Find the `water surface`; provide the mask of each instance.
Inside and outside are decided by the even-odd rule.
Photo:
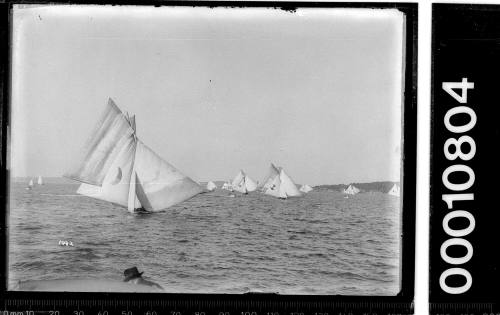
[[[137,265],[146,278],[159,283],[169,292],[243,293],[250,291],[278,292],[285,294],[395,295],[399,292],[400,272],[400,198],[381,193],[362,193],[347,199],[338,191],[313,191],[300,198],[281,200],[258,193],[228,197],[228,192],[220,190],[199,195],[164,212],[152,214],[130,214],[125,209],[115,205],[75,194],[78,184],[56,181],[30,190],[25,189],[27,183],[12,183],[10,204],[9,285],[11,289],[18,281],[78,278],[110,279],[121,280],[124,269]],[[59,246],[59,240],[71,241],[75,246]]]

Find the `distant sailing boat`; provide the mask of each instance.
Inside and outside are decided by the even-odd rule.
[[[291,197],[301,196],[302,195],[296,185],[290,177],[284,170],[283,168],[278,168],[271,163],[270,173],[264,182],[263,191],[265,194],[284,199]]]
[[[277,167],[272,163],[271,162],[270,168],[268,174],[266,178],[263,182],[263,184],[261,188],[261,191],[265,193],[273,184],[276,177],[279,176],[280,171],[281,170]]]
[[[353,185],[352,184],[348,186],[349,187],[345,189],[344,188],[343,193],[349,195],[354,195],[360,192],[360,190]]]
[[[43,181],[41,176],[38,176],[37,184],[39,185],[43,185]]]
[[[221,189],[224,190],[233,191],[232,184],[231,186],[230,181],[227,181],[229,182],[225,182],[222,186]]]
[[[31,190],[33,188],[34,184],[34,183],[33,179],[30,179],[30,180],[27,187],[26,188],[27,190]]]
[[[398,184],[394,184],[394,185],[388,193],[390,195],[396,196],[399,197],[400,195],[400,186]]]
[[[110,98],[105,110],[87,142],[79,159],[75,164],[64,176],[82,183],[76,193],[117,204],[127,208],[130,212],[139,211],[158,212],[188,199],[202,192],[203,188],[190,178],[183,174],[173,166],[164,160],[155,152],[141,141],[136,134],[135,116],[130,117],[122,112]]]
[[[305,184],[301,186],[299,190],[300,191],[306,193],[307,193],[313,190],[314,189],[310,186],[306,184]]]
[[[231,184],[233,190],[246,194],[249,192],[255,191],[257,188],[258,184],[241,170],[239,172],[233,180]]]
[[[211,181],[210,180],[207,184],[206,189],[209,191],[214,191],[217,187],[215,183]]]

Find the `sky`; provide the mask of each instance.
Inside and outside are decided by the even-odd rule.
[[[313,185],[390,180],[400,181],[401,151],[404,14],[394,9],[298,9],[292,12],[269,8],[221,8],[53,5],[49,6],[18,6],[14,8],[10,168],[13,176],[61,176],[74,160],[111,97],[122,110],[136,115],[138,137],[167,161],[196,181],[231,180],[241,169],[256,180],[264,180],[271,162],[283,167],[295,182]]]

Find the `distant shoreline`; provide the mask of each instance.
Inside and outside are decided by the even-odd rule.
[[[315,190],[334,190],[341,191],[347,188],[351,184],[358,188],[363,192],[388,192],[395,184],[399,184],[399,182],[393,181],[376,181],[372,182],[358,183],[357,182],[345,184],[327,184],[312,186]],[[68,179],[64,177],[43,177],[44,183],[51,184],[79,184],[79,182]],[[12,183],[27,183],[31,179],[37,179],[38,175],[33,177],[13,177],[11,180]],[[221,185],[227,181],[213,181],[218,187],[223,186]],[[200,182],[201,185],[206,185],[208,182]],[[299,186],[303,185],[297,183],[298,187]]]

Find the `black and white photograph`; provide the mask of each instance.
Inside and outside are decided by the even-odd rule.
[[[406,47],[406,14],[396,8],[300,7],[288,10],[274,7],[54,5],[14,5],[12,12],[10,124],[8,154],[9,174],[8,290],[18,291],[213,293],[218,294],[273,293],[284,295],[395,296],[402,291],[403,184]]]

